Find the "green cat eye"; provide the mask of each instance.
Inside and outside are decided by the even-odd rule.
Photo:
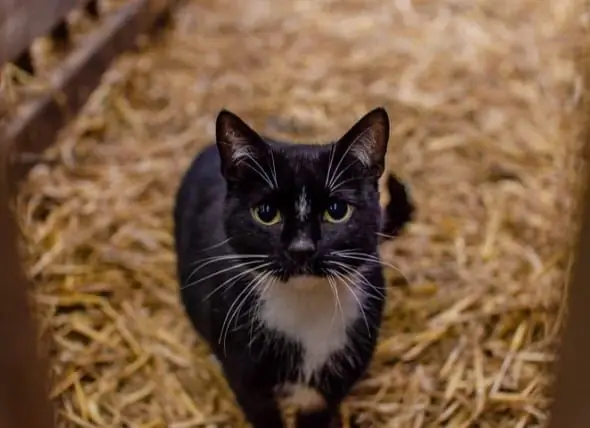
[[[334,223],[342,223],[348,221],[352,215],[353,209],[351,205],[339,200],[334,199],[330,201],[324,213],[324,219],[329,222]]]
[[[275,207],[268,203],[264,203],[254,207],[251,211],[253,217],[257,222],[266,226],[271,226],[281,221],[281,216],[279,210]]]

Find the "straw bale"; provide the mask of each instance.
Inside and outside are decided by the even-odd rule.
[[[385,104],[393,121],[388,165],[409,183],[418,207],[418,217],[402,238],[382,249],[385,260],[397,268],[385,270],[391,285],[381,340],[371,370],[347,401],[344,411],[358,415],[364,426],[403,427],[542,427],[548,413],[550,373],[563,314],[563,289],[571,259],[573,196],[581,172],[580,157],[583,121],[579,116],[585,83],[570,53],[588,18],[575,0],[439,0],[249,0],[191,0],[176,13],[177,24],[165,37],[145,44],[141,52],[119,59],[78,120],[64,132],[57,146],[46,152],[23,186],[17,207],[27,240],[27,262],[47,329],[55,337],[53,397],[60,406],[62,427],[238,427],[244,422],[218,370],[189,326],[178,302],[171,234],[171,204],[180,176],[196,152],[213,138],[215,113],[226,106],[270,135],[307,141],[335,138],[371,107]]]

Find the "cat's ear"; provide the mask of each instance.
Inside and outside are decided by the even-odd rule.
[[[249,161],[254,162],[259,161],[261,157],[265,156],[268,151],[267,145],[264,141],[256,132],[234,113],[223,109],[217,116],[216,125],[216,141],[221,160],[221,164],[222,172],[226,179],[231,180],[237,180],[241,179]]]
[[[378,177],[384,172],[385,160],[389,138],[389,131],[390,123],[388,114],[384,108],[379,107],[372,110],[359,119],[347,133],[336,143],[339,151],[342,155],[347,154],[355,157],[365,167]]]

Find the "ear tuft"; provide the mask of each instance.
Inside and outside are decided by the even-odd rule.
[[[359,162],[368,168],[374,171],[377,176],[381,176],[383,172],[389,137],[389,128],[390,124],[389,117],[386,111],[383,107],[378,107],[365,114],[341,139],[338,144],[345,144],[349,153],[356,157]]]
[[[263,153],[266,144],[259,135],[238,116],[227,110],[221,110],[217,117],[216,124],[216,140],[221,160],[222,168],[222,172],[227,179],[239,179],[241,170],[240,165],[241,161],[250,158],[257,158]]]

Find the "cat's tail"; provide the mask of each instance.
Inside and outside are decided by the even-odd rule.
[[[414,218],[415,208],[408,191],[405,185],[394,175],[390,173],[386,178],[386,185],[389,196],[389,200],[382,210],[382,219],[380,237],[380,242],[386,241],[397,237],[403,230],[406,225]]]

